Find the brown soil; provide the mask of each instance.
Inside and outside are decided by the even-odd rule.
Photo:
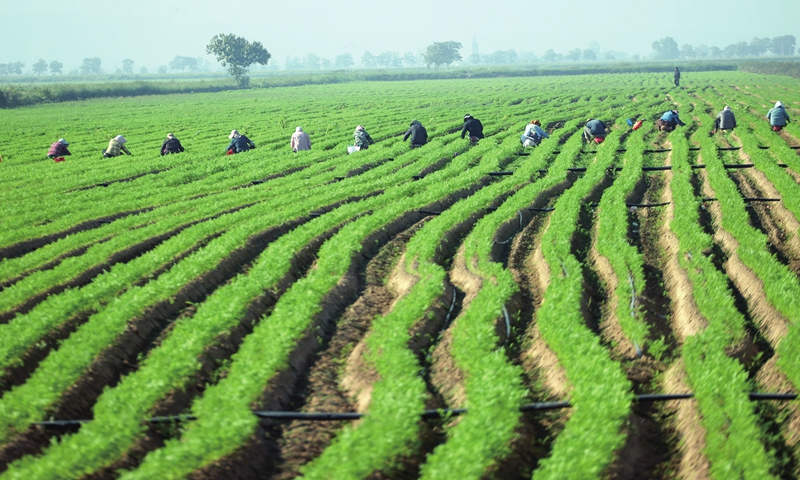
[[[665,408],[675,412],[675,426],[680,436],[680,448],[683,454],[678,467],[677,477],[688,480],[709,478],[710,463],[703,452],[706,446],[705,441],[705,432],[701,425],[701,416],[696,400],[691,399],[667,402]],[[686,375],[682,360],[678,360],[666,373],[664,380],[664,389],[669,392],[690,392],[686,381]]]
[[[709,202],[707,209],[711,213],[716,229],[714,237],[728,257],[724,267],[732,282],[747,301],[751,315],[758,325],[763,335],[774,347],[787,334],[789,322],[772,305],[767,299],[761,279],[738,258],[737,250],[739,245],[737,240],[732,235],[722,228],[721,221],[721,210],[719,202]],[[703,170],[699,175],[703,182],[703,194],[708,197],[716,196],[708,183],[706,174]]]
[[[687,274],[681,267],[678,259],[679,251],[679,240],[669,227],[674,218],[674,205],[670,187],[663,189],[662,202],[671,202],[664,208],[665,220],[661,232],[661,240],[660,245],[665,253],[665,266],[664,271],[666,279],[666,286],[669,291],[674,313],[672,321],[674,331],[681,344],[688,337],[696,334],[707,328],[707,321],[700,313],[693,296],[691,283]],[[664,171],[664,180],[667,185],[671,184],[673,175],[671,171]],[[667,159],[666,165],[671,165],[671,152]]]
[[[103,243],[111,239],[113,237],[107,237],[70,251],[56,257],[51,261],[39,267],[27,271],[15,277],[0,282],[0,292],[32,274],[39,271],[48,270],[52,269],[59,265],[65,259],[82,255],[92,246]]]
[[[368,258],[375,256],[384,245],[401,232],[420,220],[418,212],[408,212],[368,237],[362,244],[361,252],[353,256],[349,271],[341,278],[337,286],[326,295],[321,303],[322,308],[302,338],[295,344],[295,348],[288,361],[289,366],[269,381],[260,400],[253,407],[258,409],[283,410],[291,406],[295,385],[309,368],[320,345],[320,335],[324,341],[330,337],[333,326],[349,304],[356,301],[359,295],[359,272],[365,268]],[[270,441],[260,437],[255,437],[231,454],[193,473],[189,478],[196,479],[215,479],[223,476],[237,478],[261,478],[264,472],[273,470],[278,454],[278,448],[275,439],[280,433],[274,422],[263,420],[262,425],[270,433]],[[487,177],[472,187],[456,193],[422,208],[444,210],[461,198],[489,183],[492,179]]]
[[[136,179],[149,175],[154,175],[171,170],[165,167],[164,169],[155,170],[138,174],[120,179],[77,188],[63,192],[66,193],[70,193],[76,191],[82,191],[96,188],[101,187],[107,187],[111,185],[111,184],[129,182]]]
[[[14,258],[22,256],[41,247],[72,234],[88,230],[99,228],[105,224],[121,218],[146,212],[153,210],[153,207],[123,212],[83,222],[77,225],[63,231],[28,240],[23,241],[0,249],[0,259],[9,258]]]
[[[50,417],[60,419],[80,419],[91,418],[93,405],[106,387],[116,385],[121,376],[137,368],[140,353],[149,349],[160,334],[167,327],[183,312],[186,305],[201,302],[218,287],[240,272],[243,266],[251,262],[275,239],[296,227],[304,221],[297,220],[266,230],[249,238],[245,246],[233,252],[212,270],[185,285],[174,297],[149,307],[144,314],[130,321],[126,330],[117,340],[100,354],[77,381],[64,392],[58,402],[50,409]],[[5,447],[2,453],[14,451],[29,454],[40,453],[46,444],[37,445],[26,441],[29,430],[22,432]],[[4,464],[16,458],[2,456],[0,464]],[[28,450],[22,450],[23,443]],[[28,375],[32,372],[23,372]]]
[[[148,252],[167,240],[173,237],[186,229],[198,224],[217,218],[221,215],[238,211],[256,205],[252,203],[237,207],[215,215],[184,224],[162,234],[155,236],[117,252],[108,257],[107,261],[83,271],[80,275],[62,284],[54,286],[39,294],[31,296],[22,303],[11,310],[0,313],[0,323],[6,323],[17,315],[26,313],[50,296],[56,295],[68,289],[80,288],[91,283],[93,279],[117,264],[126,263]]]

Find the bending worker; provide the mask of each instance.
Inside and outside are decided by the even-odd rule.
[[[781,101],[777,101],[773,109],[772,107],[767,114],[767,118],[768,118],[772,127],[773,131],[778,132],[782,130],[790,120],[790,119]]]
[[[358,125],[354,132],[354,146],[358,148],[358,150],[364,150],[368,149],[370,145],[374,144],[374,140],[372,138],[364,128],[364,126]]]
[[[240,153],[245,152],[251,149],[255,149],[256,145],[247,137],[241,134],[237,130],[233,129],[229,137],[231,140],[226,152],[228,155]]]
[[[410,148],[419,148],[427,143],[427,132],[424,126],[422,126],[420,122],[415,120],[410,123],[410,127],[405,133],[403,137],[403,141],[406,141],[410,136],[411,138]]]
[[[184,147],[182,147],[181,143],[172,133],[168,133],[166,139],[163,143],[161,147],[161,156],[166,156],[164,155],[171,154],[180,153],[185,151]]]
[[[662,116],[656,123],[657,129],[660,131],[665,131],[670,132],[674,130],[677,126],[685,126],[685,122],[684,124],[679,117],[677,110],[669,110],[662,115]]]
[[[544,138],[550,138],[548,134],[541,128],[541,124],[539,120],[533,120],[527,125],[523,134],[520,139],[524,147],[535,147],[539,145]]]
[[[130,151],[124,145],[127,141],[124,136],[118,135],[110,140],[109,143],[108,148],[102,151],[103,157],[106,158],[118,157],[123,152],[128,155],[132,155]]]
[[[607,134],[610,129],[600,120],[596,119],[588,119],[583,130],[583,139],[588,143],[594,141],[597,145],[604,141]]]
[[[50,146],[47,156],[48,158],[57,162],[62,162],[65,160],[63,157],[71,154],[67,147],[69,144],[63,137]]]
[[[484,138],[483,130],[483,126],[481,122],[470,115],[468,114],[464,116],[464,124],[461,133],[462,140],[468,132],[471,145],[477,145],[480,139]]]
[[[290,143],[292,149],[295,153],[302,150],[303,151],[311,149],[311,145],[310,138],[308,133],[304,132],[302,127],[297,126],[294,134],[292,135]]]
[[[733,130],[737,126],[736,121],[734,114],[729,106],[725,106],[723,110],[719,113],[715,121],[713,133],[715,133],[719,130]]]

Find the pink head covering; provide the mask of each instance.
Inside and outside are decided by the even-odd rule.
[[[363,131],[364,129],[364,127],[360,125],[359,124],[356,128],[357,131]]]

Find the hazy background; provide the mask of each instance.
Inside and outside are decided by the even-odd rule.
[[[357,64],[364,50],[377,54],[387,50],[418,53],[432,42],[454,40],[464,44],[461,53],[465,61],[472,52],[472,41],[475,36],[482,54],[509,49],[541,55],[549,48],[563,54],[574,48],[598,48],[648,56],[653,41],[670,35],[680,44],[704,44],[721,47],[755,37],[800,36],[798,0],[738,0],[716,1],[676,0],[661,3],[650,0],[583,0],[527,2],[504,0],[466,0],[451,2],[428,0],[404,0],[397,2],[292,1],[276,2],[197,0],[146,0],[109,2],[97,0],[70,2],[50,0],[1,1],[0,10],[3,26],[0,38],[0,62],[23,61],[28,67],[38,59],[63,61],[65,71],[77,68],[85,57],[100,57],[105,71],[113,72],[126,57],[134,60],[137,71],[142,65],[152,70],[178,56],[205,57],[205,46],[216,33],[232,33],[263,44],[282,67],[287,56],[302,56],[312,53],[331,60],[338,54],[351,53]]]

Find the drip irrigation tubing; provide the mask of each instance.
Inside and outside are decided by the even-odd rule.
[[[672,166],[646,166],[641,168],[643,172],[656,171],[663,171],[672,170]],[[724,169],[738,169],[755,168],[755,164],[723,164]],[[499,171],[495,172],[489,172],[489,176],[506,176],[513,175],[515,171]],[[588,167],[573,167],[565,169],[569,172],[585,172]],[[703,164],[690,165],[692,169],[705,169],[707,166]],[[606,170],[619,172],[623,170],[623,167],[610,167]],[[547,174],[549,170],[541,169],[537,172],[544,175]],[[788,165],[783,163],[778,163],[777,166],[784,168],[788,168]]]
[[[339,420],[354,420],[362,418],[368,414],[355,412],[298,412],[276,411],[254,411],[253,414],[260,418],[279,420],[332,421]],[[683,400],[695,398],[693,393],[680,393],[676,394],[643,394],[634,396],[634,402],[657,402]],[[522,412],[564,409],[572,406],[568,400],[559,402],[540,402],[523,405],[518,409]],[[753,392],[748,394],[751,401],[788,401],[797,399],[798,395],[794,393],[771,393]],[[426,410],[420,415],[424,419],[432,419],[460,415],[468,413],[468,409],[438,409]],[[92,420],[52,420],[50,421],[33,422],[33,425],[45,427],[66,427],[79,426]],[[198,419],[194,415],[155,416],[145,421],[149,423],[162,423]]]
[[[662,148],[658,149],[644,149],[643,153],[647,154],[672,152],[672,149]],[[744,147],[718,147],[717,151],[733,151],[742,149]],[[700,151],[702,147],[690,147],[689,151]],[[579,153],[596,153],[597,150],[592,151],[582,150]],[[758,148],[764,150],[768,149],[771,147],[759,145]],[[627,149],[616,149],[619,154],[627,151]],[[519,153],[518,156],[529,156],[531,153]],[[790,146],[787,148],[798,150],[800,146]],[[552,154],[560,154],[561,150],[554,150]]]

